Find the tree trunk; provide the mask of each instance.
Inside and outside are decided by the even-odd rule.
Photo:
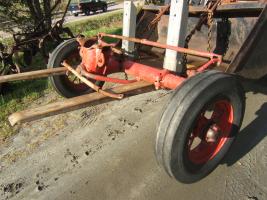
[[[43,1],[44,13],[45,19],[46,25],[45,23],[46,28],[50,28],[52,24],[51,11],[51,5],[50,0],[45,0]]]

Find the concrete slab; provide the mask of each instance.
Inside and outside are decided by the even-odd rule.
[[[184,199],[188,200],[203,199],[207,200],[220,199],[254,199],[263,200],[267,198],[267,148],[267,125],[266,121],[267,113],[267,87],[261,84],[245,81],[247,104],[244,122],[240,133],[235,143],[225,159],[217,169],[206,178],[194,184],[186,185],[177,182],[169,177],[157,164],[154,155],[155,129],[157,125],[162,107],[170,95],[170,91],[157,91],[129,98],[116,102],[111,102],[91,108],[91,107],[70,113],[41,120],[33,123],[29,123],[21,127],[19,135],[15,137],[9,146],[1,149],[1,155],[0,159],[2,168],[0,183],[1,199],[88,199],[149,199],[153,200],[172,199]],[[20,152],[25,152],[13,162],[8,164],[7,159],[11,152]],[[54,132],[50,136],[46,131],[52,124],[56,124],[53,128]],[[31,151],[27,146],[31,145],[39,141],[38,145]],[[45,135],[49,135],[46,139],[41,140]],[[65,126],[59,125],[62,120]]]

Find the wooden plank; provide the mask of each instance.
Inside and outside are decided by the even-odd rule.
[[[63,101],[53,103],[43,106],[14,113],[9,116],[9,121],[12,126],[18,123],[31,121],[46,117],[63,113],[82,108],[91,105],[102,103],[106,101],[116,100],[96,92],[85,95],[72,98],[63,100]],[[137,82],[112,88],[111,91],[115,93],[124,93],[128,95],[134,95],[137,93],[139,93],[153,90],[152,84],[147,82],[141,81]]]
[[[63,74],[68,70],[64,67],[57,67],[59,68],[55,68],[40,70],[34,71],[22,73],[8,75],[2,76],[0,76],[0,83],[15,81],[22,80],[28,80],[33,79],[46,77],[54,75],[61,75]]]

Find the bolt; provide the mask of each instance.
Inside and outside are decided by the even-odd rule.
[[[220,130],[218,126],[216,125],[212,125],[208,130],[206,136],[206,141],[212,143],[217,141],[219,137],[220,133]]]

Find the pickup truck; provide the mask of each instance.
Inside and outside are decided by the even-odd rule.
[[[106,1],[98,0],[80,0],[78,6],[81,12],[84,13],[86,14],[84,15],[90,15],[90,12],[95,12],[99,10],[103,10],[101,11],[106,12],[107,10],[107,5]]]

